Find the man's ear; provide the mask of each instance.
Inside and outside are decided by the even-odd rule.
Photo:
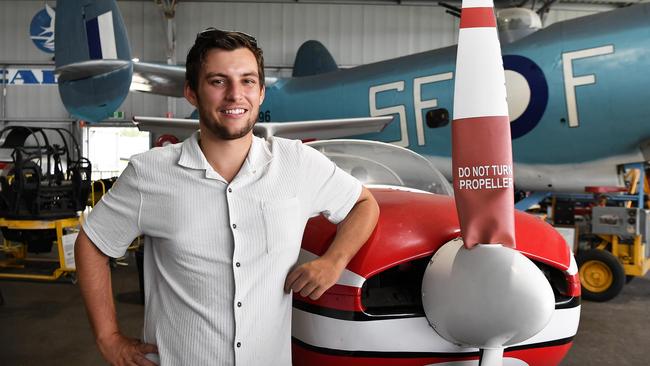
[[[196,92],[192,89],[187,81],[186,81],[184,85],[184,95],[186,99],[191,104],[195,107],[198,105]]]
[[[265,97],[265,87],[266,86],[262,85],[260,99],[260,106],[263,102]]]

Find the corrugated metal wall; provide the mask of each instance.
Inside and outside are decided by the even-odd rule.
[[[315,4],[287,3],[219,3],[201,2],[197,3],[181,1],[176,10],[177,45],[176,56],[179,63],[184,63],[184,58],[198,31],[209,26],[243,31],[256,36],[264,51],[269,74],[289,73],[298,47],[306,40],[316,39],[327,45],[338,64],[345,66],[353,66],[454,44],[457,36],[457,20],[438,6]],[[0,1],[0,67],[33,69],[42,64],[52,63],[52,55],[38,50],[29,38],[29,25],[33,16],[45,6],[43,0]],[[118,2],[130,37],[133,56],[148,61],[165,63],[166,58],[165,23],[160,9],[151,0]],[[7,85],[7,96],[0,117],[18,121],[65,120],[69,116],[61,106],[56,85]],[[133,115],[163,116],[169,110],[167,98],[131,92],[121,109],[128,120]],[[601,11],[603,7],[568,7],[563,5],[554,7],[546,18],[545,24]],[[183,99],[174,100],[177,117],[187,115],[193,109]],[[55,6],[55,1],[47,1],[48,5]]]

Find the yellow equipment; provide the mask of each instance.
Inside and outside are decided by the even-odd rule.
[[[644,193],[648,194],[648,181],[645,172],[645,165],[628,169],[625,175],[628,189],[627,195],[617,200],[615,196],[611,197],[601,196],[597,204],[589,209],[588,233],[583,233],[583,241],[589,245],[579,247],[576,256],[582,288],[582,296],[586,299],[596,301],[607,301],[618,295],[626,283],[639,276],[644,276],[650,268],[650,244],[648,240],[650,233],[650,211],[643,208],[646,203]]]
[[[24,279],[54,281],[62,277],[69,277],[74,283],[76,280],[73,256],[73,245],[76,234],[64,235],[64,231],[76,230],[79,226],[79,218],[75,217],[49,221],[31,220],[10,220],[0,217],[0,225],[1,229],[19,230],[26,233],[32,230],[52,230],[56,231],[57,259],[47,258],[28,258],[28,246],[24,243],[11,241],[4,238],[0,251],[5,253],[6,258],[0,261],[0,279]]]

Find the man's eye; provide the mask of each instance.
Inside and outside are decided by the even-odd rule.
[[[221,85],[225,84],[225,80],[221,79],[214,79],[209,82],[213,85]]]
[[[244,82],[246,84],[255,84],[256,82],[256,80],[252,79],[245,79]]]

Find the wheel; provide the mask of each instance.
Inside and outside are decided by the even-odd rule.
[[[579,252],[576,258],[579,269],[579,274],[582,287],[582,297],[587,300],[602,302],[610,300],[618,295],[624,286],[626,278],[622,264],[609,252],[602,250],[592,249]]]

